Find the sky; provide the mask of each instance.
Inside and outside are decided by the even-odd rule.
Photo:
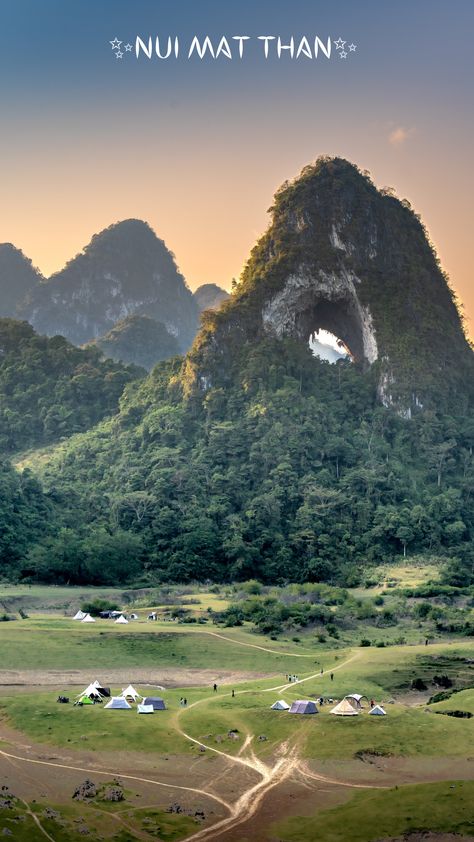
[[[0,242],[13,242],[48,276],[85,247],[92,235],[118,220],[133,217],[146,219],[172,251],[191,289],[210,281],[230,289],[232,278],[238,277],[254,243],[268,225],[268,211],[276,188],[322,154],[340,155],[370,171],[377,186],[391,186],[421,214],[453,286],[464,305],[474,335],[474,286],[471,277],[472,196],[474,192],[472,88],[474,61],[469,39],[474,27],[473,0],[284,0],[45,0],[0,0]],[[281,36],[283,46],[295,38],[295,52],[304,35],[311,46],[315,36],[332,41],[331,58],[291,57],[285,49],[278,59],[276,41],[270,42],[267,60],[259,35]],[[135,39],[158,35],[164,50],[169,36],[179,39],[180,55],[163,60],[135,55]],[[193,37],[209,36],[215,49],[223,35],[231,43],[233,58],[187,55]],[[249,35],[241,60],[232,36]],[[343,58],[333,42],[346,41]],[[110,43],[115,38],[123,43],[117,51]]]

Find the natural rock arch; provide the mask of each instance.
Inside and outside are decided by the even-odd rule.
[[[302,268],[299,272],[289,276],[282,289],[265,304],[262,311],[262,319],[266,333],[280,338],[287,337],[307,341],[311,334],[320,329],[326,330],[342,340],[349,350],[354,361],[367,365],[372,364],[378,357],[377,344],[371,316],[369,309],[361,304],[358,298],[355,285],[358,279],[344,271],[339,274],[326,274],[320,271],[316,277],[307,269]]]

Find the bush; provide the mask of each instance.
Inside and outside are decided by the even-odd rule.
[[[428,690],[427,686],[424,681],[420,678],[414,678],[411,683],[411,687],[412,689],[420,692]]]
[[[88,613],[92,616],[100,616],[100,612],[120,610],[117,603],[104,598],[98,598],[92,601],[82,603],[81,609],[84,613]]]
[[[370,640],[365,638],[362,638],[360,642],[360,647],[369,647],[372,645]]]

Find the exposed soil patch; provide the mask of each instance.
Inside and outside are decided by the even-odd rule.
[[[177,687],[212,686],[214,682],[218,684],[229,684],[273,677],[276,673],[263,673],[248,671],[239,671],[181,668],[162,668],[158,669],[125,667],[119,670],[98,670],[98,676],[91,670],[0,670],[0,688],[43,686],[52,687],[63,687],[89,684],[92,679],[99,678],[104,686],[121,686],[130,683],[145,686],[172,688]]]

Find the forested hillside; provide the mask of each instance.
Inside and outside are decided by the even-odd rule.
[[[114,360],[137,365],[149,370],[159,361],[178,355],[180,351],[179,343],[175,336],[168,331],[163,323],[145,316],[133,315],[117,322],[111,330],[102,337],[98,338],[93,344],[99,348],[105,356]]]
[[[29,323],[0,318],[0,452],[4,454],[57,441],[62,438],[90,428],[107,415],[117,411],[119,399],[126,384],[144,374],[140,369],[115,363],[101,358],[101,352],[96,349],[81,350],[73,346],[60,336],[49,338],[37,335]]]
[[[425,411],[410,421],[377,404],[375,373],[365,373],[348,361],[331,365],[313,357],[308,349],[290,340],[269,340],[241,352],[239,376],[228,390],[209,389],[203,402],[184,398],[179,362],[159,365],[134,393],[124,397],[119,416],[62,446],[42,473],[46,489],[54,492],[57,523],[63,529],[35,547],[21,568],[26,575],[46,581],[89,581],[243,579],[256,576],[265,581],[327,581],[345,584],[357,582],[368,565],[420,553],[450,560],[463,580],[472,576],[474,465],[473,460],[474,424],[471,418]]]
[[[27,324],[3,322],[0,367],[2,452],[50,442],[78,433],[40,457],[21,461],[36,470],[42,486],[28,474],[17,477],[7,466],[6,505],[14,514],[0,525],[4,576],[49,582],[106,584],[258,578],[268,583],[324,581],[339,585],[357,584],[371,565],[417,555],[437,562],[451,584],[474,584],[474,479],[473,352],[465,336],[456,303],[422,223],[408,204],[375,187],[370,178],[345,160],[324,158],[304,169],[300,177],[277,192],[271,226],[252,252],[236,293],[215,312],[206,312],[204,326],[187,356],[159,363],[145,380],[130,383],[137,371],[100,358],[97,349],[75,350],[63,338],[38,338]],[[320,328],[333,333],[350,350],[354,363],[344,358],[332,365],[313,356],[307,340]],[[117,259],[109,241],[124,233],[116,228],[106,232],[107,258]],[[139,224],[138,231],[156,252],[155,234]],[[11,526],[20,511],[26,512],[18,539]],[[79,265],[95,257],[95,247],[73,266],[72,281]]]

